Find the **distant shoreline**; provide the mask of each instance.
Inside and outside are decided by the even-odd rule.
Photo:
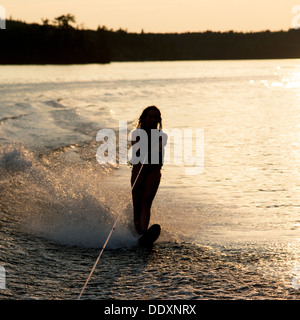
[[[266,31],[247,33],[229,31],[225,32],[218,32],[208,31],[204,32],[168,33],[129,33],[122,29],[115,31],[109,30],[105,27],[100,27],[96,30],[83,30],[70,27],[62,27],[50,25],[30,24],[18,21],[8,20],[6,30],[0,30],[1,49],[0,54],[0,65],[41,65],[50,64],[57,65],[105,63],[116,62],[186,61],[237,60],[300,59],[300,30],[291,29],[287,31]]]
[[[0,66],[69,66],[73,65],[75,66],[94,64],[101,64],[124,63],[137,63],[158,62],[195,62],[200,61],[198,62],[204,61],[202,62],[208,61],[206,62],[213,61],[256,61],[263,60],[261,61],[274,60],[295,60],[300,59],[300,57],[298,58],[264,58],[242,59],[244,58],[238,59],[204,59],[176,60],[137,60],[133,61],[129,60],[123,60],[121,61],[115,60],[105,63],[90,62],[80,63],[0,63]]]

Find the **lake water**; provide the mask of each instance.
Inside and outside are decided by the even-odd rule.
[[[198,61],[122,63],[58,66],[0,66],[0,223],[0,264],[6,270],[6,290],[0,290],[0,297],[4,299],[76,299],[117,217],[119,221],[98,266],[83,295],[84,299],[298,299],[300,293],[296,284],[300,268],[299,245],[300,219],[298,215],[300,207],[300,60],[252,60],[248,61]],[[113,129],[117,134],[120,121],[126,121],[130,131],[144,108],[154,104],[161,110],[164,130],[192,129],[194,139],[189,142],[196,154],[196,129],[203,131],[203,172],[187,176],[186,170],[194,166],[184,161],[179,165],[171,161],[163,167],[160,187],[152,207],[151,224],[158,223],[162,226],[162,234],[151,253],[136,247],[136,239],[132,231],[132,209],[130,187],[131,168],[125,164],[113,166],[106,164],[100,165],[95,159],[100,143],[95,137],[100,129]],[[171,150],[174,141],[170,138]]]

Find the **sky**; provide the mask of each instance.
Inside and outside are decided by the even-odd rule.
[[[0,5],[5,8],[7,18],[11,17],[23,21],[40,23],[46,18],[52,21],[55,17],[70,13],[76,17],[76,25],[86,28],[95,29],[99,26],[105,26],[109,29],[117,30],[121,28],[130,32],[151,32],[158,33],[179,32],[200,32],[208,30],[215,31],[227,31],[231,30],[245,32],[270,30],[271,31],[287,30],[292,28],[292,22],[300,23],[300,0],[0,0]],[[299,10],[292,14],[292,8],[299,5]]]

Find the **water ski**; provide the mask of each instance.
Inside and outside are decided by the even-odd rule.
[[[153,224],[138,240],[138,245],[142,247],[149,248],[151,248],[152,247],[154,242],[158,239],[159,235],[160,235],[161,229],[160,225],[156,224]]]

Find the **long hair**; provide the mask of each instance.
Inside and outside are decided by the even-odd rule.
[[[159,112],[159,130],[163,129],[162,128],[162,119],[160,110],[155,106],[150,106],[146,108],[145,108],[139,118],[137,124],[137,128],[145,129],[145,119],[147,115],[148,111],[154,110]]]

